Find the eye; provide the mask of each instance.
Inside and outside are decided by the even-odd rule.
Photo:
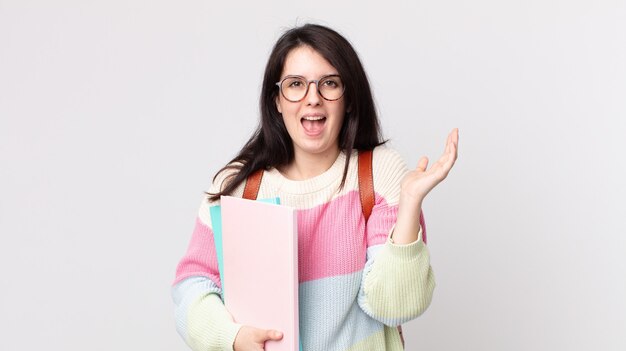
[[[296,89],[300,90],[305,88],[306,84],[301,78],[297,77],[289,77],[283,81],[283,88],[286,89]]]
[[[300,87],[304,84],[301,81],[297,80],[289,82],[288,87]]]
[[[336,77],[331,77],[324,80],[323,79],[322,85],[323,87],[330,88],[337,88],[341,87],[341,81]]]

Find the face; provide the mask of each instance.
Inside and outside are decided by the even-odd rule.
[[[282,115],[285,125],[292,140],[296,157],[303,154],[327,157],[337,156],[339,152],[338,139],[345,113],[344,96],[334,101],[325,100],[318,92],[315,83],[310,83],[308,92],[302,100],[297,102],[291,102],[279,93],[276,101],[277,109]],[[292,50],[287,56],[280,79],[290,75],[301,76],[310,81],[329,75],[338,74],[338,72],[330,63],[311,47],[302,46]]]

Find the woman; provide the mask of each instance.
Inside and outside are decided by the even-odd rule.
[[[420,223],[422,201],[431,189],[445,178],[457,158],[458,130],[453,130],[448,137],[443,156],[427,170],[428,158],[422,157],[414,170],[409,171],[397,153],[384,146],[368,80],[356,53],[347,40],[330,28],[308,24],[287,31],[276,43],[266,66],[261,98],[261,125],[236,157],[216,175],[208,196],[203,200],[188,251],[178,267],[173,293],[177,309],[177,329],[193,350],[263,350],[265,341],[282,339],[280,331],[260,329],[264,326],[241,326],[233,322],[220,299],[221,289],[208,208],[218,202],[221,195],[241,196],[246,179],[260,168],[264,170],[258,198],[280,197],[282,203],[298,210],[300,336],[304,351],[351,350],[402,350],[403,344],[396,326],[420,315],[430,304],[435,283]],[[362,215],[357,176],[357,150],[372,150],[375,203],[367,223]]]

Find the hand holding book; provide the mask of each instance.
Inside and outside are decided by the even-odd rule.
[[[234,351],[260,351],[265,350],[264,346],[266,341],[271,341],[269,340],[277,341],[282,339],[283,335],[281,332],[274,330],[270,330],[260,329],[249,326],[243,326],[240,330],[235,339],[234,346]]]

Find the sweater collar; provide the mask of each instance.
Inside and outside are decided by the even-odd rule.
[[[280,191],[295,194],[303,194],[312,193],[333,186],[338,187],[341,181],[346,158],[346,154],[343,150],[328,170],[317,176],[304,180],[292,180],[287,178],[275,168],[273,168],[265,173],[267,177],[263,179]],[[354,155],[352,155],[351,162],[354,157]]]

